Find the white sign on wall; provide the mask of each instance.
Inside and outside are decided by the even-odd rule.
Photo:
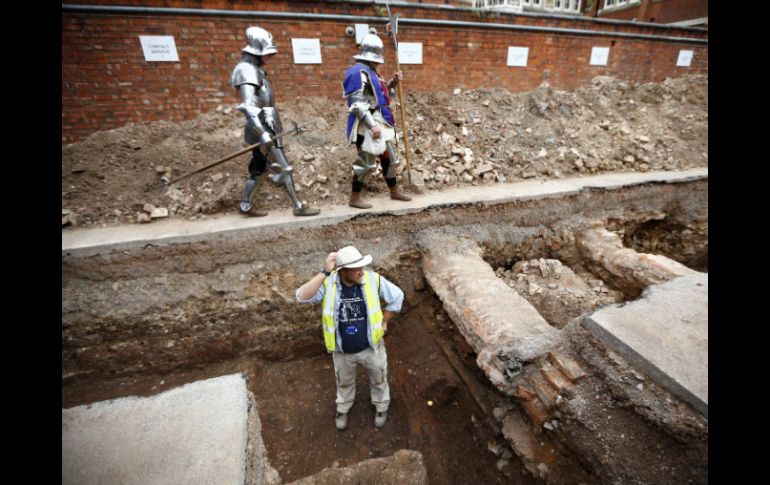
[[[508,51],[507,66],[523,67],[527,67],[529,47],[515,47],[509,46]]]
[[[356,44],[360,44],[363,37],[367,35],[369,32],[369,28],[368,24],[354,24],[355,26],[355,30]]]
[[[590,65],[607,65],[609,52],[609,47],[593,47],[590,60]]]
[[[293,38],[292,42],[294,61],[295,64],[322,64],[320,45],[320,39],[309,39]]]
[[[680,50],[677,61],[676,66],[683,67],[690,67],[693,57],[694,51],[690,50]]]
[[[179,59],[173,36],[139,36],[144,55],[146,61],[179,61]]]
[[[398,48],[399,64],[423,64],[422,55],[422,43],[410,43],[404,42],[398,44]]]

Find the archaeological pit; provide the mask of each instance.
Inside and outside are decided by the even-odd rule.
[[[708,171],[703,168],[684,171],[615,174],[546,181],[528,181],[422,195],[405,205],[377,198],[374,209],[363,213],[335,206],[313,219],[293,218],[284,210],[254,221],[228,215],[203,221],[164,221],[120,233],[119,227],[62,232],[62,483],[380,483],[481,484],[708,483],[707,293],[708,289]],[[405,290],[404,306],[386,333],[392,400],[388,425],[375,430],[365,373],[359,368],[356,400],[345,432],[334,429],[334,371],[322,344],[319,305],[297,305],[294,291],[320,269],[327,253],[350,243],[374,257],[373,268]]]

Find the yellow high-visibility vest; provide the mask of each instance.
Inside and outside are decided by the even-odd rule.
[[[383,314],[380,303],[379,290],[379,274],[364,270],[363,287],[364,298],[367,311],[367,317],[369,325],[368,339],[371,346],[375,349],[382,340],[384,333],[382,325],[383,319]],[[336,314],[335,301],[337,288],[335,283],[337,275],[336,271],[324,280],[325,293],[322,303],[322,324],[325,346],[328,352],[334,352],[336,348]]]

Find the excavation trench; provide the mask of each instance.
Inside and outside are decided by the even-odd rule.
[[[580,317],[606,305],[634,300],[651,284],[665,281],[657,274],[623,270],[622,261],[603,266],[593,254],[603,244],[618,244],[639,252],[664,255],[671,260],[664,268],[678,270],[677,262],[699,272],[707,271],[707,179],[672,183],[657,183],[495,204],[466,204],[432,208],[408,214],[364,215],[335,224],[262,229],[170,242],[161,241],[64,251],[62,259],[62,399],[64,408],[131,395],[147,396],[197,380],[243,372],[255,396],[269,461],[286,483],[334,466],[345,466],[407,448],[422,452],[430,483],[592,483],[618,480],[628,483],[707,483],[707,420],[694,409],[645,377],[578,324]],[[343,434],[333,429],[334,373],[330,357],[324,352],[318,323],[320,308],[295,304],[293,291],[317,271],[327,252],[351,243],[374,257],[373,268],[402,287],[406,296],[402,313],[394,320],[387,333],[392,401],[388,426],[375,431],[365,376],[361,370],[348,429]],[[501,389],[478,364],[479,350],[457,324],[441,290],[431,285],[424,265],[437,258],[435,248],[462,255],[461,248],[471,248],[505,285],[534,307],[552,331],[548,351],[523,361],[510,376],[509,388]],[[553,393],[540,370],[563,358],[574,362],[586,374]],[[536,393],[542,410],[534,409],[534,400],[511,391],[519,387]],[[637,380],[646,384],[636,393]]]

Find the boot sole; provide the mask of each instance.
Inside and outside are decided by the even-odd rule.
[[[251,210],[249,211],[243,211],[239,210],[239,214],[249,217],[263,217],[268,215],[268,213],[259,211],[255,212]]]
[[[294,213],[295,216],[314,216],[319,214],[320,212],[320,210],[316,212],[312,212]]]

